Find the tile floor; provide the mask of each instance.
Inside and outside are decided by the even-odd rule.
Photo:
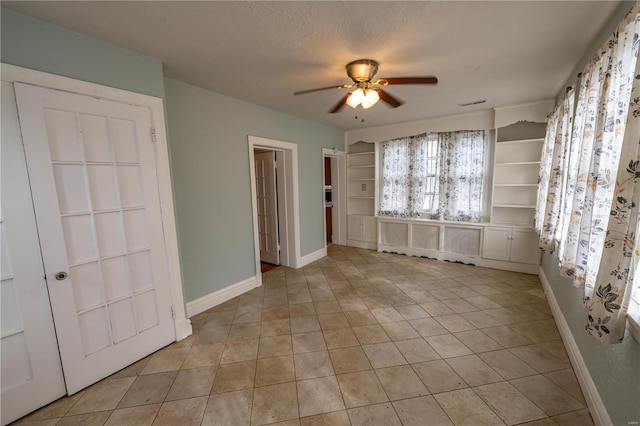
[[[539,282],[535,276],[332,245],[328,256],[300,270],[279,267],[264,274],[263,286],[192,318],[194,335],[161,350],[73,396],[63,398],[20,420],[18,424],[59,425],[262,425],[482,425],[486,424],[577,425],[593,424]]]

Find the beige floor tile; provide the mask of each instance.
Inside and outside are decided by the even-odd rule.
[[[452,292],[446,289],[432,289],[434,290],[430,290],[430,293],[437,299],[441,301],[452,299],[457,299],[460,297],[459,296]]]
[[[267,358],[293,354],[291,336],[289,335],[284,335],[282,336],[264,337],[260,338],[258,350],[258,358]]]
[[[297,417],[296,419],[293,419],[280,422],[272,423],[268,424],[271,426],[300,426],[300,421]]]
[[[231,364],[220,365],[216,373],[212,390],[213,395],[214,394],[253,388],[256,369],[256,361],[246,361],[248,362],[243,362]]]
[[[401,421],[404,426],[423,426],[427,423],[439,426],[454,426],[449,418],[432,396],[421,397],[396,401],[392,403]]]
[[[326,330],[323,332],[326,343],[327,348],[332,349],[356,346],[359,346],[360,344],[356,336],[350,328],[344,328],[342,329]]]
[[[536,345],[529,345],[509,349],[511,353],[512,353],[539,372],[542,373],[564,369],[571,367],[568,363],[560,360],[538,346]]]
[[[559,340],[555,340],[546,342],[538,343],[538,347],[543,349],[550,353],[557,358],[563,361],[570,362],[569,358],[562,340],[558,339]]]
[[[316,352],[312,352],[297,354],[294,357],[295,370],[296,380],[308,379],[328,376],[335,374],[329,353],[326,351],[318,351]]]
[[[502,377],[476,355],[468,355],[454,358],[448,358],[446,361],[467,384],[472,387],[503,381]]]
[[[426,337],[438,335],[448,334],[450,332],[433,318],[425,318],[421,319],[408,321],[411,325],[421,336]]]
[[[530,400],[543,410],[547,415],[552,416],[585,408],[586,407],[570,395],[541,375],[536,375],[509,381],[514,386]]]
[[[478,308],[465,300],[460,298],[444,300],[443,301],[444,304],[458,314],[468,312],[477,311]]]
[[[550,418],[548,417],[543,419],[530,422],[523,423],[518,426],[558,426],[558,423],[557,423]],[[581,425],[574,425],[577,426],[583,426]]]
[[[463,389],[434,395],[434,397],[447,414],[457,426],[459,425],[466,426],[495,425],[504,424],[496,414],[470,389]]]
[[[26,416],[16,422],[18,424],[33,422],[40,420],[51,419],[58,419],[66,415],[73,405],[77,403],[83,395],[85,391],[81,391],[71,396],[65,396]]]
[[[394,344],[390,342],[382,343],[367,345],[362,347],[373,368],[382,368],[406,364],[408,363]]]
[[[254,322],[250,323],[245,323],[235,324],[231,326],[227,341],[230,342],[234,341],[252,339],[256,339],[260,337],[260,332],[261,322]]]
[[[53,418],[44,419],[29,421],[23,418],[21,419],[11,424],[15,426],[21,425],[19,426],[56,426],[64,418],[58,417]],[[81,415],[79,416],[75,416],[73,417],[87,416],[85,415]],[[106,411],[107,415],[110,413]]]
[[[338,302],[334,300],[329,301],[322,301],[318,302],[314,301],[314,306],[316,311],[319,316],[321,314],[338,313],[342,311]]]
[[[327,413],[306,417],[300,418],[300,426],[351,426],[348,414],[346,410]]]
[[[586,405],[585,399],[579,384],[573,371],[570,367],[569,369],[562,370],[546,373],[543,375],[548,379],[561,388],[566,392],[582,403]]]
[[[534,375],[537,373],[536,371],[517,357],[507,350],[497,350],[499,351],[487,352],[478,354],[478,356],[507,380]]]
[[[221,364],[225,364],[230,363],[246,361],[256,359],[258,350],[258,339],[250,339],[248,340],[244,340],[227,342],[221,358]]]
[[[278,319],[284,319],[289,318],[289,311],[288,306],[274,306],[272,307],[267,307],[263,308],[262,313],[262,321],[268,321]]]
[[[479,330],[475,330],[471,331],[465,331],[453,334],[466,346],[475,353],[493,351],[502,349],[502,346],[486,335]]]
[[[460,376],[443,360],[436,360],[415,364],[411,366],[432,394],[465,388],[468,386]]]
[[[355,327],[369,325],[373,325],[377,324],[377,321],[370,311],[361,311],[345,312],[345,316],[347,317],[349,324],[350,322],[351,327]]]
[[[298,380],[297,385],[298,399],[300,416],[304,417],[346,409],[345,407],[339,385],[335,376],[331,376],[299,381]]]
[[[211,345],[217,343],[225,343],[229,333],[231,325],[221,325],[217,326],[211,326],[203,327],[199,332],[194,345]],[[260,317],[256,318],[253,318],[249,321],[244,322],[250,322],[259,321]]]
[[[546,319],[544,320],[533,321],[515,324],[511,325],[510,327],[525,337],[530,341],[534,343],[537,343],[556,340],[560,339],[560,335],[553,319]]]
[[[396,310],[402,315],[405,320],[412,320],[426,318],[430,316],[423,308],[416,304],[410,304],[408,305],[400,306],[396,306]]]
[[[587,409],[584,409],[552,417],[552,420],[556,422],[559,426],[592,426],[594,423]]]
[[[374,425],[395,426],[401,426],[401,423],[391,403],[383,403],[365,407],[348,409],[348,411],[352,426],[370,426]]]
[[[216,343],[209,345],[193,345],[190,349],[183,363],[181,368],[192,368],[208,366],[217,366],[220,362],[224,348],[224,343]]]
[[[179,371],[167,396],[166,401],[209,395],[213,384],[215,372],[214,367],[200,367],[192,369],[184,369]]]
[[[318,317],[322,330],[327,330],[345,328],[349,328],[350,326],[344,314],[340,312],[341,313],[336,313],[324,314],[318,315]]]
[[[339,299],[339,303],[343,312],[360,311],[367,311],[368,309],[364,302],[358,297],[354,297],[356,298],[351,298],[340,300]]]
[[[423,338],[419,338],[417,339],[406,340],[400,341],[396,341],[395,344],[406,360],[411,364],[439,359],[441,358],[437,353]]]
[[[496,303],[492,301],[486,296],[478,295],[479,296],[465,297],[464,300],[468,302],[474,306],[478,309],[482,310],[491,309],[501,308],[501,306]]]
[[[116,378],[131,377],[139,375],[146,366],[149,361],[151,357],[149,356],[142,359],[127,367],[108,377],[111,378]],[[196,335],[192,335],[194,343],[195,341]]]
[[[326,350],[327,346],[324,339],[323,332],[319,331],[312,332],[308,332],[299,334],[292,335],[292,343],[293,353],[302,353],[315,351],[322,350]]]
[[[67,415],[83,414],[88,413],[115,409],[118,404],[137,378],[130,376],[129,378],[107,379],[99,382],[93,385],[84,392],[82,396],[69,411]]]
[[[361,347],[353,347],[337,349],[333,349],[329,351],[333,366],[336,374],[348,373],[373,369],[367,357]]]
[[[420,337],[416,330],[406,321],[398,321],[400,322],[385,323],[381,325],[385,332],[390,337],[392,341],[405,340],[412,339]]]
[[[279,319],[266,321],[262,321],[261,326],[260,337],[270,337],[274,336],[287,335],[291,334],[290,323],[289,317],[284,319]]]
[[[427,395],[429,392],[410,366],[405,365],[374,370],[384,388],[388,396],[391,401]]]
[[[380,325],[369,325],[365,326],[352,327],[352,330],[356,335],[361,345],[377,343],[387,342],[391,341]]]
[[[505,348],[509,348],[527,345],[532,344],[526,338],[507,326],[502,326],[498,327],[492,327],[481,330],[487,335],[500,344]],[[483,312],[489,312],[488,310]]]
[[[474,311],[460,314],[462,317],[479,329],[493,327],[501,326],[502,324],[495,319],[488,315],[483,311]]]
[[[251,418],[251,424],[255,425],[272,423],[299,418],[297,392],[295,382],[291,382],[256,388],[254,391],[253,404]]]
[[[171,372],[157,373],[155,374],[138,376],[127,392],[122,398],[118,405],[118,408],[125,408],[155,403],[160,403],[164,401],[178,373],[176,370]]]
[[[293,356],[289,355],[277,357],[261,359],[257,361],[256,370],[255,386],[257,387],[293,381],[295,380],[295,376]]]
[[[202,422],[202,426],[250,426],[251,412],[253,396],[253,389],[246,389],[246,390],[224,393],[210,396],[207,405]]]
[[[453,315],[437,316],[433,318],[438,322],[450,332],[453,333],[465,331],[476,330],[476,327],[470,323],[468,321],[458,314],[451,314]]]
[[[387,395],[373,370],[338,375],[337,377],[342,393],[346,407],[350,408],[374,404],[388,401]]]
[[[454,335],[449,334],[427,337],[425,339],[429,344],[442,358],[446,358],[467,355],[472,354],[472,351],[468,348],[459,340]]]
[[[56,425],[69,426],[76,426],[80,425],[85,426],[100,426],[104,424],[112,413],[109,411],[103,411],[92,413],[84,414],[68,416],[61,419]]]
[[[385,308],[371,309],[371,312],[380,324],[393,322],[400,321],[404,320],[404,318],[395,308],[391,307],[387,307]]]
[[[482,311],[499,322],[504,325],[508,325],[526,321],[524,318],[516,314],[505,308],[500,308],[496,309],[492,309]]]
[[[316,315],[316,312],[313,303],[309,302],[304,302],[306,303],[290,304],[289,307],[290,317],[292,318],[297,317],[301,317],[313,315]]]
[[[177,425],[186,426],[197,426],[201,424],[207,403],[209,397],[199,397],[173,401],[163,403],[153,424],[160,426],[173,426]]]
[[[545,418],[546,414],[542,411],[508,382],[501,382],[499,383],[489,384],[474,388],[474,390],[499,416],[506,424],[512,425]]]
[[[317,315],[301,317],[290,318],[291,326],[291,333],[293,334],[302,333],[320,330],[320,326]]]
[[[152,374],[161,372],[174,371],[180,369],[190,349],[188,348],[181,348],[179,349],[162,349],[151,356],[150,360],[141,373],[142,375],[147,374]]]
[[[432,316],[446,315],[455,313],[454,311],[440,301],[435,302],[430,302],[419,304],[423,309]]]
[[[105,424],[105,426],[120,426],[124,425],[151,426],[162,404],[158,403],[156,404],[146,405],[135,407],[114,410]]]

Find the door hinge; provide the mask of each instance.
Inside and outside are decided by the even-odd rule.
[[[151,139],[152,143],[156,144],[156,131],[154,127],[151,127],[150,130]]]
[[[175,307],[173,304],[171,307],[171,311],[172,319],[176,319],[176,314]]]

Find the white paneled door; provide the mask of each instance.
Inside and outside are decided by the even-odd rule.
[[[67,390],[71,394],[111,374],[175,340],[169,280],[156,173],[155,148],[151,134],[151,114],[146,108],[16,83],[15,90],[42,254]]]
[[[66,394],[64,382],[42,261],[23,150],[12,83],[2,82],[1,92],[2,104],[1,145],[0,149],[1,167],[0,235],[1,335],[1,421],[4,425]]]
[[[255,153],[254,159],[255,163],[256,189],[260,252],[260,260],[277,265],[280,265],[279,252],[278,219],[278,211],[276,186],[275,151]]]

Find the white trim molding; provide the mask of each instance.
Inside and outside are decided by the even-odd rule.
[[[591,415],[596,425],[612,425],[608,412],[592,378],[571,331],[552,290],[549,282],[542,267],[539,267],[539,277],[550,306],[563,342],[588,406]]]
[[[2,63],[0,67],[0,75],[2,80],[17,83],[21,83],[119,102],[149,109],[153,126],[155,131],[158,190],[162,213],[163,237],[165,244],[168,266],[168,273],[171,289],[172,301],[175,313],[174,326],[177,341],[192,333],[190,322],[186,316],[179,256],[176,223],[170,172],[163,99],[148,95],[123,90],[8,64]]]
[[[255,288],[259,287],[256,276],[254,276],[199,298],[187,303],[187,315],[190,318],[209,309],[225,302],[231,299]]]
[[[299,268],[303,267],[324,257],[327,256],[327,248],[325,247],[306,255],[298,258],[296,267]]]

